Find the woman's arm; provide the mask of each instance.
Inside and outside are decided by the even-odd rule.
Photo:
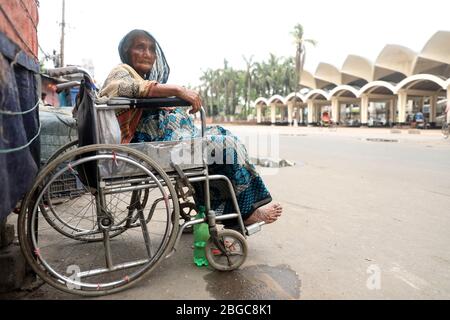
[[[202,103],[200,95],[195,91],[187,89],[183,87],[177,85],[167,84],[156,84],[151,87],[148,94],[148,97],[166,97],[175,96],[182,99],[187,101],[192,105],[192,109],[190,111],[191,114],[197,113],[200,109],[202,107]]]
[[[187,101],[193,106],[189,113],[195,113],[199,111],[202,105],[201,99],[198,93],[196,92],[177,85],[165,84],[160,84],[155,81],[150,81],[142,79],[136,72],[134,69],[127,65],[123,64],[113,69],[107,79],[99,95],[101,97],[106,97],[110,98],[120,96],[134,98],[157,97],[166,97],[175,96]]]

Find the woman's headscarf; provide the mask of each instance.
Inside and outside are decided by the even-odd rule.
[[[145,80],[154,80],[160,83],[167,83],[170,72],[170,68],[167,62],[163,51],[154,37],[148,32],[143,30],[135,29],[128,33],[121,41],[119,45],[119,54],[122,61],[124,63],[131,65],[131,62],[129,58],[129,50],[133,43],[134,38],[139,35],[144,35],[150,38],[155,44],[156,59],[152,69],[149,74],[145,74]]]

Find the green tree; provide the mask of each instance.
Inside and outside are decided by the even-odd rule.
[[[229,66],[228,61],[224,60],[223,68],[214,70],[210,69],[203,71],[201,78],[201,84],[198,90],[201,92],[205,108],[209,115],[215,116],[219,114],[226,115],[236,115],[236,107],[240,107],[240,114],[244,119],[248,114],[251,100],[255,100],[259,96],[270,96],[275,94],[286,95],[294,90],[295,86],[295,70],[294,59],[291,57],[287,59],[270,54],[267,61],[257,62],[253,62],[253,57],[247,58],[243,57],[246,64],[245,70],[236,70]]]

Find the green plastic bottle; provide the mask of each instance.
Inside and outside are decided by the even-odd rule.
[[[205,247],[210,236],[209,233],[209,227],[207,223],[200,223],[202,224],[197,224],[193,226],[194,230],[194,262],[197,267],[208,266],[208,261],[205,254]],[[195,217],[195,219],[201,219],[205,218],[205,208],[200,205],[198,214]]]

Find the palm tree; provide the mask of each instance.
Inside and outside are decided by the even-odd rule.
[[[249,108],[250,97],[251,91],[253,87],[253,77],[252,77],[254,70],[255,65],[253,62],[253,55],[249,57],[251,58],[246,58],[244,55],[243,58],[246,64],[246,68],[244,80],[244,91],[243,89],[244,95],[244,115],[247,115],[247,111]]]
[[[295,60],[296,74],[296,86],[298,90],[301,79],[301,74],[303,70],[306,57],[306,49],[305,44],[308,43],[314,46],[317,46],[317,41],[312,39],[304,39],[304,29],[301,24],[297,24],[294,28],[294,30],[291,34],[294,36],[294,40],[296,45],[296,56]]]
[[[294,40],[296,45],[295,68],[295,75],[296,73],[295,82],[295,89],[296,87],[295,93],[299,92],[300,88],[301,74],[302,74],[306,58],[306,49],[305,44],[308,43],[316,47],[317,41],[312,39],[304,39],[304,29],[301,24],[297,24],[294,28],[294,30],[291,34],[294,36]],[[295,103],[297,105],[297,99]]]
[[[282,81],[283,87],[282,89],[283,93],[281,93],[285,96],[292,92],[296,90],[296,83],[295,85],[296,77],[296,73],[294,69],[295,65],[294,60],[291,56],[291,58],[285,59],[282,64],[281,67],[282,77],[283,77]]]
[[[295,64],[293,58],[285,58],[270,54],[267,60],[260,62],[253,62],[253,57],[248,58],[244,57],[244,60],[247,66],[245,70],[236,70],[229,66],[228,62],[225,58],[222,68],[213,70],[209,69],[202,72],[200,89],[205,106],[209,115],[215,116],[219,114],[224,115],[234,115],[236,111],[236,107],[243,107],[240,112],[243,117],[247,116],[250,109],[250,101],[255,99],[259,96],[271,96],[275,94],[286,95],[295,89]]]

